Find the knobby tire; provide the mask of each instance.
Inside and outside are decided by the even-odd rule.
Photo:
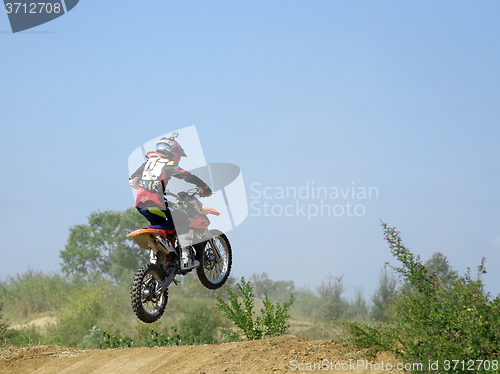
[[[228,239],[225,234],[218,230],[209,230],[213,237],[213,241],[219,252],[221,257],[220,261],[217,261],[209,242],[202,243],[197,257],[200,262],[200,266],[196,269],[199,280],[207,289],[219,289],[227,280],[231,271],[232,261],[232,250]]]
[[[131,285],[131,303],[133,311],[140,320],[146,323],[152,323],[157,321],[163,315],[168,299],[168,290],[157,296],[154,291],[165,278],[164,273],[158,265],[149,263],[138,269],[134,275]]]

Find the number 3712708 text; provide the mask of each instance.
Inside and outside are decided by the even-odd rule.
[[[7,13],[23,13],[27,14],[46,13],[59,13],[62,11],[60,3],[45,3],[39,2],[41,3],[5,3]]]

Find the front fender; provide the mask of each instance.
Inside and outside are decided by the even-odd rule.
[[[207,215],[208,214],[212,214],[218,216],[220,215],[220,211],[219,213],[216,209],[208,207],[204,207],[202,210],[203,214]]]

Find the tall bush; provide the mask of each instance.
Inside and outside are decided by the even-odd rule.
[[[367,347],[367,342],[381,350],[390,348],[405,362],[420,362],[424,372],[482,373],[488,371],[485,365],[489,365],[490,373],[493,367],[499,368],[500,336],[500,298],[490,299],[490,295],[484,291],[481,275],[485,272],[484,257],[478,267],[478,275],[474,279],[468,270],[464,276],[453,276],[445,279],[436,272],[430,273],[419,257],[404,246],[398,231],[382,223],[386,240],[394,257],[399,261],[401,265],[392,267],[406,282],[406,286],[402,287],[401,294],[393,304],[393,319],[391,323],[365,327],[359,324],[348,324],[347,328],[353,335],[353,341],[361,347]]]
[[[254,306],[255,297],[251,284],[242,277],[240,283],[237,284],[237,290],[235,291],[228,287],[228,302],[217,295],[217,308],[240,329],[247,340],[254,340],[258,339],[278,336],[284,334],[287,330],[289,326],[287,322],[290,317],[287,312],[290,307],[293,303],[293,299],[290,295],[290,299],[282,305],[278,303],[273,305],[266,294],[263,302],[264,307],[261,311],[261,316],[253,317],[255,313]]]

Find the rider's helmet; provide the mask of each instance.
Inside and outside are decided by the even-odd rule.
[[[183,149],[180,145],[175,139],[174,137],[166,138],[165,137],[160,139],[160,140],[156,145],[156,150],[157,152],[166,156],[173,160],[175,164],[179,163],[181,157],[187,157]]]

